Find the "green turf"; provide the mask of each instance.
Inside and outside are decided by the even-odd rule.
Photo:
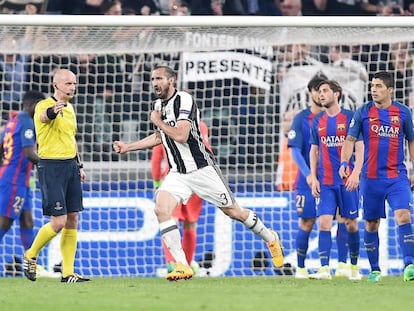
[[[381,283],[368,283],[365,278],[359,282],[353,282],[346,279],[320,280],[299,280],[289,277],[251,277],[195,278],[187,281],[169,282],[163,279],[141,278],[94,278],[91,283],[61,284],[58,279],[38,279],[35,283],[22,278],[0,278],[0,309],[6,311],[22,310],[27,311],[67,311],[95,310],[99,311],[140,310],[156,311],[161,310],[198,310],[209,311],[271,310],[280,311],[313,310],[322,311],[359,310],[363,311],[376,310],[397,310],[412,309],[411,305],[414,293],[414,282],[404,282],[401,277],[384,277]]]

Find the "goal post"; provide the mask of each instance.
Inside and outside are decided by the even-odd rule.
[[[109,53],[171,52],[190,51],[208,51],[238,49],[250,49],[254,47],[301,43],[318,44],[329,44],[333,42],[340,44],[367,44],[390,43],[412,40],[413,35],[413,19],[397,16],[382,17],[376,16],[350,17],[322,16],[280,16],[276,17],[264,16],[125,16],[95,15],[90,16],[58,15],[2,15],[0,23],[4,27],[0,37],[11,34],[22,39],[25,35],[38,35],[45,35],[50,41],[42,45],[26,44],[8,51],[17,52],[38,53],[84,53],[102,54]],[[65,43],[59,40],[66,40],[65,44],[53,44],[54,38],[59,43]]]
[[[220,210],[206,202],[197,227],[197,245],[195,259],[201,267],[200,275],[221,276],[238,276],[290,274],[296,265],[295,240],[298,224],[288,165],[278,162],[292,116],[309,102],[306,84],[317,73],[340,82],[344,90],[342,105],[354,110],[369,98],[368,87],[371,75],[378,70],[392,70],[397,78],[395,97],[412,109],[414,102],[412,76],[414,20],[406,17],[330,17],[138,16],[2,15],[0,19],[0,69],[1,126],[11,110],[18,110],[23,90],[34,89],[51,95],[51,78],[55,69],[61,67],[72,69],[78,77],[77,94],[73,100],[78,120],[78,141],[88,179],[84,184],[84,199],[85,211],[80,214],[79,237],[76,270],[89,276],[159,276],[165,274],[165,264],[155,215],[150,161],[151,149],[120,156],[112,152],[112,141],[118,139],[130,141],[144,137],[151,132],[149,117],[153,95],[151,89],[150,74],[153,67],[161,64],[170,66],[179,73],[179,87],[192,93],[210,130],[210,141],[218,161],[241,205],[253,209],[265,223],[280,233],[286,256],[286,268],[273,270],[265,243],[244,228],[242,224],[230,221]],[[391,215],[381,226],[381,263],[384,273],[396,274],[401,272],[402,263],[398,245],[394,219]],[[14,256],[21,257],[23,251],[20,241],[18,227],[16,223],[0,244],[0,274],[7,275],[4,265]],[[49,269],[61,261],[57,237],[40,253],[39,262]],[[311,270],[319,267],[316,227],[311,236],[307,265]],[[47,220],[41,216],[40,192],[37,186],[34,197],[36,230]],[[361,242],[361,265],[364,270],[369,269],[366,255]],[[336,248],[333,242],[332,265],[335,269]]]

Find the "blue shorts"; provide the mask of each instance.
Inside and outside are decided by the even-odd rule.
[[[305,189],[297,189],[295,192],[295,204],[297,212],[298,217],[303,218],[316,218],[316,201],[315,197],[313,197],[311,189],[309,187]]]
[[[40,159],[38,165],[38,172],[39,180],[42,196],[43,215],[50,216],[56,216],[65,215],[72,212],[78,212],[83,210],[82,195],[82,187],[80,177],[80,173],[78,165],[75,159],[65,160],[48,160]]]
[[[14,220],[19,218],[23,210],[29,211],[33,210],[32,193],[31,188],[24,185],[16,185],[9,183],[4,184],[2,182],[0,185],[0,216],[6,217]]]
[[[385,202],[387,201],[392,211],[400,209],[411,209],[412,196],[408,177],[397,177],[399,178],[385,179],[371,179],[363,178],[360,183],[362,207],[364,212],[362,217],[366,220],[373,220],[381,218],[386,218],[386,207]]]
[[[317,212],[318,216],[323,215],[331,215],[335,217],[337,209],[339,209],[339,215],[345,218],[354,219],[358,218],[359,213],[358,208],[358,193],[356,190],[351,192],[347,191],[344,185],[336,186],[325,186],[321,186],[320,198],[319,202],[317,206]]]

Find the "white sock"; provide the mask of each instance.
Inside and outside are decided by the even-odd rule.
[[[272,241],[275,239],[275,238],[272,232],[267,228],[265,226],[263,223],[257,216],[253,211],[249,210],[249,214],[247,218],[244,222],[243,224],[249,229],[253,232],[261,237],[261,238],[267,242]]]
[[[174,258],[176,262],[180,262],[185,265],[188,265],[185,254],[182,247],[181,240],[181,235],[177,225],[175,221],[173,219],[160,223],[159,225],[161,236],[171,254]]]

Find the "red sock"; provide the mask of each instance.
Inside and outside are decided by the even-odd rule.
[[[166,261],[167,265],[169,262],[175,262],[175,260],[168,249],[168,248],[165,243],[166,242],[162,241],[162,244],[165,256]]]
[[[196,231],[193,227],[193,229],[187,229],[183,230],[183,239],[182,243],[184,252],[185,252],[187,261],[190,266],[194,256],[196,245]]]

